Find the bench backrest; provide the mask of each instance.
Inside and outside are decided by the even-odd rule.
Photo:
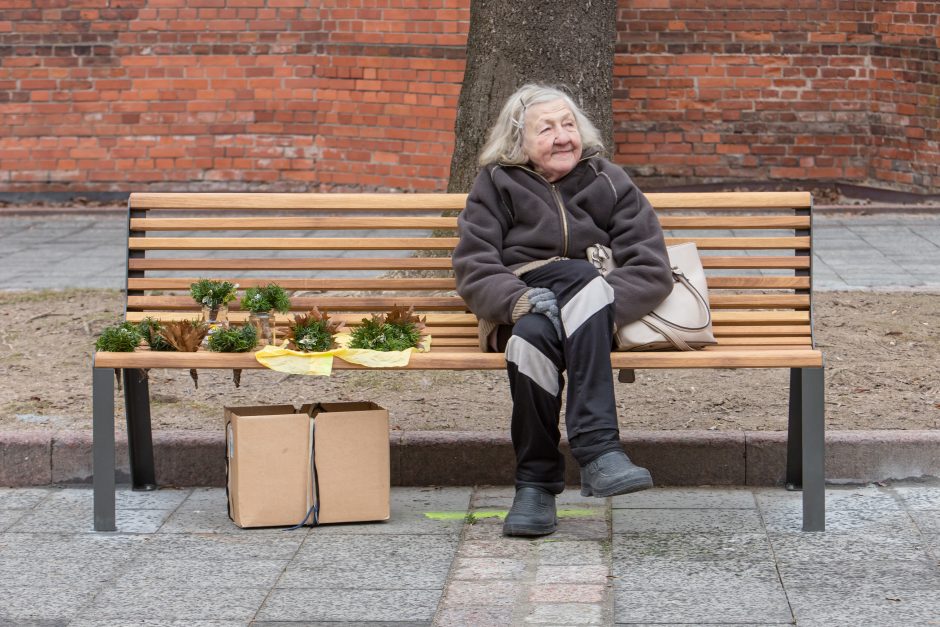
[[[385,311],[394,305],[410,305],[428,317],[437,347],[472,350],[476,347],[475,320],[455,293],[449,254],[456,242],[456,215],[466,202],[464,194],[422,194],[132,193],[129,202],[126,319],[135,320],[148,316],[164,319],[196,316],[199,310],[188,294],[189,285],[199,278],[226,279],[238,283],[240,290],[275,282],[291,292],[295,314],[316,306],[353,325],[371,313]],[[811,310],[811,194],[803,192],[648,193],[671,244],[694,240],[698,246],[706,269],[716,333],[725,345],[812,345]],[[245,318],[235,301],[230,318],[237,322]],[[286,324],[290,316],[280,316],[279,323]]]

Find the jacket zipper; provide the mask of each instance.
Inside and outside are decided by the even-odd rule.
[[[563,249],[562,256],[567,258],[568,254],[569,240],[568,225],[565,208],[559,192],[554,184],[549,184],[554,198],[558,206],[563,235]]]
[[[533,174],[544,182],[549,188],[552,195],[556,202],[558,208],[563,237],[563,248],[562,257],[568,257],[569,240],[568,225],[564,204],[560,195],[555,185],[551,183],[537,172],[524,166],[515,164],[510,164]],[[579,159],[579,163],[591,158],[590,156]]]

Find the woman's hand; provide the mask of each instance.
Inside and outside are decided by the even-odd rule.
[[[529,302],[531,306],[531,312],[546,316],[552,323],[560,340],[564,340],[564,337],[561,325],[559,308],[558,308],[556,295],[550,290],[546,288],[533,288],[527,292]]]

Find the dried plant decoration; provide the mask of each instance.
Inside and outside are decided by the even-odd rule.
[[[206,325],[198,321],[184,320],[163,323],[159,333],[172,347],[181,352],[196,352],[209,330]],[[198,388],[198,372],[194,369],[190,369],[190,374],[196,388]]]
[[[307,314],[294,316],[294,321],[290,326],[288,336],[290,349],[305,352],[322,352],[335,347],[333,336],[341,325],[340,321],[332,321],[326,311],[320,312],[317,307],[313,307]]]
[[[375,314],[369,319],[362,319],[362,324],[353,330],[351,334],[350,348],[366,349],[382,351],[400,351],[418,347],[426,328],[426,318],[422,318],[414,314],[413,306],[393,306],[389,312],[384,314]]]

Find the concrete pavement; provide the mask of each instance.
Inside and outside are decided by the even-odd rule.
[[[238,529],[227,519],[224,490],[209,488],[119,493],[118,533],[91,533],[90,490],[79,488],[0,489],[0,624],[57,626],[178,625],[525,625],[679,624],[766,625],[936,625],[940,619],[940,482],[828,489],[828,532],[801,533],[799,494],[775,489],[715,488],[665,488],[609,499],[584,498],[571,488],[559,498],[559,531],[540,539],[502,538],[500,516],[511,504],[510,488],[392,488],[392,519],[383,523],[336,525],[290,531]]]

